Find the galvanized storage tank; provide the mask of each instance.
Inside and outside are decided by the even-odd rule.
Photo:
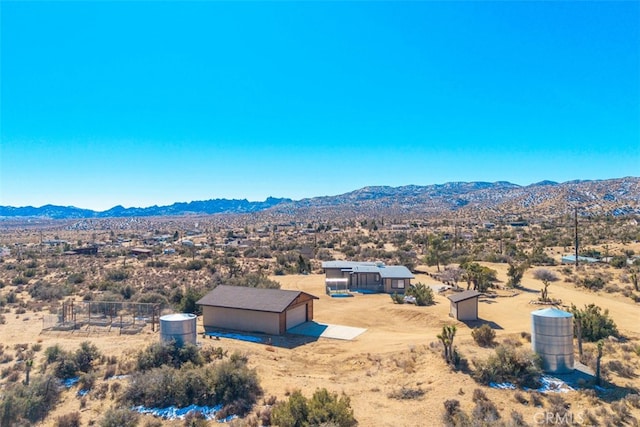
[[[167,314],[160,317],[160,335],[161,341],[166,342],[174,340],[180,347],[186,343],[196,344],[196,321],[197,317],[193,314],[183,313]]]
[[[546,308],[531,312],[532,324],[532,334],[531,339],[533,351],[541,356],[543,363],[543,370],[548,373],[560,374],[573,372],[574,366],[573,335],[573,314],[556,308]]]

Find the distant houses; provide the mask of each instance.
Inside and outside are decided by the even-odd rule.
[[[411,286],[411,280],[414,276],[408,268],[404,266],[387,266],[381,262],[330,261],[326,261],[321,264],[326,276],[326,285],[330,287],[338,283],[342,283],[348,290],[355,291],[394,293],[403,293]]]

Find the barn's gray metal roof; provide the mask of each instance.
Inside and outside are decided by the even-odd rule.
[[[452,302],[456,303],[479,296],[480,294],[481,293],[476,290],[467,290],[462,292],[451,295],[450,294],[447,298]]]
[[[295,299],[302,294],[308,296],[310,300],[319,298],[305,292],[288,290],[255,288],[239,286],[232,286],[220,285],[196,302],[199,305],[230,308],[249,310],[282,313],[292,304]]]

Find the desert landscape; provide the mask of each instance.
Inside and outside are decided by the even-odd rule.
[[[45,426],[106,425],[105,414],[121,405],[142,351],[160,340],[157,323],[135,321],[135,316],[106,326],[89,323],[75,328],[57,328],[64,305],[109,302],[159,306],[159,314],[196,310],[193,302],[219,284],[300,290],[318,297],[314,305],[315,322],[367,329],[353,340],[247,334],[260,342],[223,337],[215,339],[203,334],[202,317],[198,317],[198,345],[203,353],[241,354],[257,375],[262,393],[245,416],[226,419],[230,425],[264,425],[265,416],[299,390],[308,398],[319,389],[348,397],[355,421],[364,426],[477,425],[635,425],[640,414],[636,398],[639,389],[640,333],[637,290],[632,282],[634,255],[640,251],[634,218],[580,218],[581,254],[606,254],[605,262],[562,265],[562,257],[571,253],[571,221],[562,220],[564,227],[551,227],[552,220],[490,226],[483,222],[427,220],[419,227],[408,222],[380,225],[367,221],[347,221],[330,225],[306,223],[250,224],[242,216],[123,219],[100,219],[90,223],[58,220],[29,222],[5,221],[2,236],[1,288],[3,353],[2,376],[3,399],[27,378],[27,360],[32,379],[57,367],[56,361],[47,363],[51,346],[72,353],[88,343],[100,354],[90,364],[90,374],[80,374],[80,385],[63,386],[54,404],[36,424]],[[524,352],[531,350],[531,312],[542,307],[540,269],[553,276],[547,295],[553,306],[568,310],[594,304],[607,312],[617,327],[617,336],[602,339],[601,386],[595,385],[597,343],[585,341],[580,374],[567,376],[563,392],[497,388],[477,379],[477,363],[487,360],[501,346]],[[434,291],[432,305],[396,304],[389,294],[358,294],[350,298],[331,298],[326,292],[321,259],[383,260],[410,266],[415,275],[412,284],[422,283]],[[449,317],[451,286],[467,289],[464,268],[470,261],[492,272],[490,283],[480,294],[477,321],[459,321]],[[448,324],[457,326],[453,344],[461,361],[454,366],[445,360],[439,335]],[[205,425],[213,420],[170,420],[140,414],[132,425]],[[496,334],[489,345],[479,345],[472,333],[485,324]],[[510,284],[511,266],[526,265],[518,284]],[[458,418],[445,418],[445,402],[457,401]],[[97,247],[97,254],[73,253],[74,248]],[[555,242],[567,238],[567,246],[544,246],[543,241]],[[598,240],[604,225],[615,232]],[[19,417],[5,425],[32,423]],[[611,266],[626,253],[625,265]]]

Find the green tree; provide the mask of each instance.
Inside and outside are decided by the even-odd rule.
[[[415,305],[420,306],[432,305],[434,302],[434,298],[433,291],[430,287],[425,285],[421,283],[417,283],[411,286],[407,291],[407,295],[413,296],[415,299]]]
[[[616,337],[619,336],[616,324],[609,316],[608,310],[601,311],[600,307],[594,304],[590,304],[579,310],[575,305],[572,304],[571,311],[575,318],[579,319],[581,327],[581,334],[583,339],[590,342],[594,342],[612,336]]]
[[[441,236],[431,235],[428,239],[428,250],[427,254],[424,259],[424,261],[427,265],[431,266],[435,265],[437,267],[437,271],[440,272],[440,265],[446,262],[448,258],[447,250],[449,249],[447,244]]]
[[[529,267],[528,263],[524,262],[516,263],[518,262],[511,261],[508,268],[507,275],[509,279],[507,283],[508,286],[513,287],[520,285],[522,279],[525,271]]]
[[[464,277],[467,282],[467,290],[473,283],[473,289],[482,292],[486,292],[488,288],[490,288],[497,279],[497,272],[496,271],[485,266],[482,266],[475,262],[462,263],[461,268],[465,270]]]

